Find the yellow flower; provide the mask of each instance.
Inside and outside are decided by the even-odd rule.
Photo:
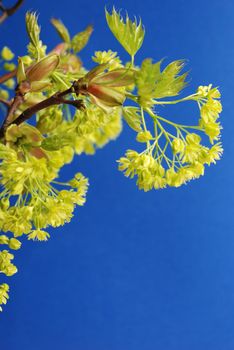
[[[27,236],[29,240],[46,241],[47,241],[50,236],[48,233],[42,230],[38,229],[34,230]]]
[[[183,140],[182,140],[179,138],[174,138],[172,142],[172,149],[174,154],[183,153],[185,148],[185,144],[184,144]]]
[[[209,136],[210,141],[213,145],[213,143],[215,140],[219,140],[220,136],[221,128],[222,128],[220,124],[220,123],[213,122],[210,122],[206,123],[200,123],[200,124],[204,129],[205,134],[208,136]]]
[[[11,276],[17,272],[17,270],[16,266],[11,263],[11,261],[14,257],[14,255],[9,253],[7,250],[4,250],[0,252],[0,272],[4,273],[7,276]]]
[[[9,299],[9,293],[8,295],[9,289],[9,285],[5,283],[4,283],[0,285],[0,305],[1,305],[6,304],[8,299]],[[0,306],[0,311],[2,311],[2,307]]]
[[[18,240],[14,238],[11,238],[9,241],[8,245],[10,249],[17,250],[21,248],[21,242]]]
[[[152,135],[151,135],[150,131],[146,130],[148,131],[143,131],[138,133],[136,139],[139,143],[140,142],[144,143],[149,141],[153,139]]]
[[[0,244],[7,245],[8,245],[9,239],[6,235],[0,235]]]
[[[6,46],[4,46],[1,52],[1,56],[3,60],[9,61],[13,59],[14,57],[14,53]]]

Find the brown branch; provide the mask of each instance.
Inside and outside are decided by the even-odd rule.
[[[0,24],[2,24],[8,17],[13,15],[19,8],[22,5],[23,1],[24,0],[19,0],[10,8],[5,8],[2,4],[2,2],[0,2],[0,10],[2,11],[2,15],[0,17]]]
[[[9,108],[11,106],[11,102],[2,98],[0,98],[0,103],[4,104],[5,106]]]
[[[46,99],[28,108],[24,111],[14,120],[11,119],[16,110],[19,106],[24,100],[24,95],[18,90],[16,90],[16,95],[9,109],[6,117],[0,129],[0,139],[4,138],[5,133],[7,128],[12,124],[19,125],[29,119],[35,114],[40,111],[53,105],[65,104],[72,105],[78,109],[84,108],[83,102],[80,100],[67,100],[63,97],[74,92],[78,97],[79,93],[79,86],[76,80],[70,88],[62,92],[58,92]]]
[[[17,71],[17,69],[16,69],[11,72],[9,72],[5,74],[0,77],[0,84],[1,84],[10,79],[11,78],[12,78],[16,75]]]

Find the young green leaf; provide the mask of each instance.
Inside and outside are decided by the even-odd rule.
[[[41,40],[40,39],[40,28],[37,21],[38,17],[37,17],[36,13],[31,12],[27,12],[26,15],[26,28],[30,41],[30,42],[27,48],[28,48],[29,55],[38,60],[43,56],[45,55],[46,48],[47,47],[43,45]]]
[[[142,131],[141,122],[141,117],[139,113],[139,108],[137,107],[129,106],[127,107],[123,107],[122,112],[123,110],[123,117],[126,122],[129,126],[129,127],[138,132]]]
[[[107,23],[110,29],[116,38],[124,48],[129,54],[129,55],[134,56],[141,46],[142,45],[145,33],[144,29],[140,20],[138,24],[136,18],[134,22],[130,20],[127,14],[124,22],[124,20],[119,13],[117,13],[114,7],[111,14],[105,9]]]
[[[64,42],[69,43],[70,41],[70,35],[68,30],[64,24],[63,23],[63,22],[55,18],[52,18],[51,21],[52,25],[53,25]]]
[[[160,78],[161,73],[160,68],[162,60],[154,64],[152,63],[152,59],[145,59],[142,63],[141,69],[136,73],[136,84],[138,89],[138,93],[140,97],[146,100],[151,99],[153,95],[156,85],[157,82]]]
[[[184,66],[184,61],[182,60],[177,60],[172,62],[171,62],[162,72],[154,90],[154,98],[160,98],[174,96],[178,95],[180,92],[187,84],[185,81],[186,77],[187,77],[187,73],[180,75],[180,73]]]
[[[143,61],[141,68],[136,75],[136,84],[138,89],[138,93],[140,97],[141,104],[149,101],[154,98],[159,98],[174,96],[178,95],[179,93],[186,85],[185,78],[186,80],[187,73],[180,75],[180,73],[184,66],[184,60],[178,60],[171,63],[161,72],[161,65],[162,61],[153,64],[151,59],[147,59]]]
[[[36,14],[36,13],[31,12],[27,12],[26,15],[26,28],[30,41],[33,45],[35,47],[37,47],[39,43],[40,39],[40,28],[37,21],[38,17]]]
[[[91,35],[93,31],[93,27],[92,26],[88,26],[84,31],[80,32],[73,37],[71,43],[72,48],[76,54],[77,53],[80,52],[87,44]]]

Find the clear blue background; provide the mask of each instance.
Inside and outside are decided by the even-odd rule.
[[[71,224],[50,232],[52,237],[47,244],[27,242],[21,251],[16,254],[16,262],[19,267],[19,273],[9,280],[11,287],[10,301],[0,316],[0,348],[4,350],[100,350],[234,350],[234,181],[234,115],[233,111],[234,89],[233,79],[234,75],[234,2],[230,0],[175,0],[93,1],[89,0],[51,1],[27,0],[21,10],[0,27],[1,45],[8,43],[18,55],[23,55],[27,40],[24,25],[24,14],[27,9],[37,10],[40,15],[43,39],[51,49],[59,39],[48,20],[53,16],[63,19],[73,33],[83,29],[88,24],[93,24],[95,28],[90,44],[80,55],[88,68],[92,66],[90,58],[94,51],[107,49],[118,50],[123,58],[128,58],[105,25],[104,6],[127,9],[130,15],[140,15],[146,28],[145,44],[136,59],[139,64],[144,57],[153,57],[156,61],[165,56],[168,60],[187,58],[191,78],[188,93],[194,91],[199,85],[212,83],[220,87],[224,110],[222,114],[224,154],[223,159],[215,166],[208,168],[204,177],[178,189],[169,189],[145,193],[138,190],[134,181],[126,179],[117,169],[116,161],[124,152],[126,148],[134,146],[134,133],[126,127],[117,141],[112,143],[92,157],[80,157],[63,172],[67,178],[76,171],[81,171],[90,178],[90,189],[86,206],[78,210]],[[190,118],[190,111],[185,103],[178,108],[171,107],[162,109],[166,116]]]

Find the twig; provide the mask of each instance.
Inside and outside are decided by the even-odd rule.
[[[19,115],[16,119],[12,120],[12,117],[19,105],[23,103],[24,99],[24,95],[20,90],[16,89],[16,95],[10,107],[3,123],[0,129],[0,139],[4,138],[5,133],[7,128],[13,123],[19,125],[29,119],[35,114],[40,111],[53,105],[66,104],[75,106],[78,110],[84,108],[83,102],[80,100],[67,100],[63,97],[74,92],[78,97],[79,93],[79,85],[77,81],[75,81],[70,88],[62,92],[58,92],[46,99],[28,108]]]
[[[5,106],[9,108],[11,106],[11,102],[0,97],[0,103],[4,104]]]
[[[10,79],[11,78],[12,78],[16,75],[17,71],[17,69],[16,69],[11,72],[9,72],[5,74],[0,77],[0,84],[1,84]]]
[[[24,0],[19,0],[10,8],[5,8],[2,4],[2,2],[0,2],[0,10],[2,11],[2,15],[0,17],[0,24],[2,24],[8,17],[13,15],[19,8],[22,5],[23,1]]]

